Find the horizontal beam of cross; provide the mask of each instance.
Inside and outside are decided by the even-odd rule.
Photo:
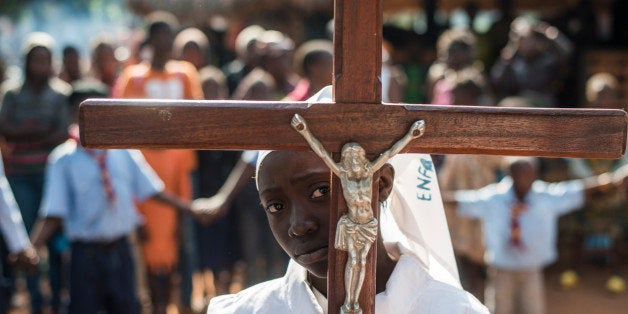
[[[308,150],[309,146],[289,124],[295,112],[301,115],[310,123],[313,132],[330,152],[340,152],[341,146],[350,141],[358,142],[369,152],[382,152],[403,135],[411,123],[423,119],[427,125],[424,136],[410,144],[405,152],[543,156],[556,157],[620,158],[626,145],[626,113],[620,110],[507,108],[423,105],[371,104],[349,104],[335,105],[330,103],[312,104],[297,102],[168,101],[163,100],[92,99],[85,102],[80,111],[82,145],[94,148],[148,148]]]

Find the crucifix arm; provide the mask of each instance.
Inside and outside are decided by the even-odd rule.
[[[305,139],[316,154],[323,159],[323,160],[332,171],[337,175],[339,175],[341,171],[337,164],[334,161],[330,154],[326,151],[324,147],[312,134],[307,126],[305,119],[298,114],[295,114],[291,122],[292,127],[300,133]]]
[[[425,128],[425,123],[422,119],[413,123],[409,130],[407,134],[398,141],[389,149],[381,154],[376,160],[372,162],[371,167],[373,171],[377,171],[380,168],[391,158],[402,150],[410,141],[423,135]]]

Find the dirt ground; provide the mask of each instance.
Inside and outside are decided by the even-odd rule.
[[[612,294],[605,289],[605,283],[609,275],[606,270],[590,265],[585,267],[581,275],[579,284],[573,288],[568,290],[563,289],[559,283],[559,278],[561,269],[557,267],[551,267],[546,270],[546,288],[547,314],[621,314],[628,313],[628,292],[624,292],[619,294]],[[8,313],[12,314],[25,314],[29,313],[28,306],[27,294],[22,290],[17,299],[19,308],[13,310]],[[170,306],[167,314],[177,314],[176,306]],[[628,264],[623,266],[623,273],[628,275]]]
[[[609,275],[608,271],[589,265],[584,268],[578,285],[572,289],[566,290],[561,287],[559,283],[560,272],[556,267],[550,268],[546,271],[546,288],[547,314],[623,314],[628,313],[628,292],[614,294],[605,289],[605,285]],[[622,266],[622,274],[628,274],[628,264]]]

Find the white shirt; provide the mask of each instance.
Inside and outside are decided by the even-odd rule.
[[[441,313],[445,314],[456,313],[488,313],[487,309],[470,294],[461,289],[433,278],[425,269],[418,259],[410,255],[401,255],[387,283],[385,291],[376,295],[375,306],[375,312],[380,314],[385,313]],[[291,260],[286,273],[284,277],[258,284],[236,294],[219,296],[212,299],[208,308],[207,314],[218,313],[254,313],[263,314],[288,313],[321,314],[327,312],[320,305],[306,281],[307,270]]]
[[[583,183],[579,180],[556,183],[548,183],[541,181],[534,182],[529,193],[525,197],[527,208],[519,218],[523,250],[510,245],[510,208],[516,201],[511,177],[506,177],[501,182],[493,184],[479,190],[460,191],[456,193],[458,212],[461,216],[477,218],[482,220],[486,248],[485,261],[490,265],[504,269],[517,270],[528,270],[541,268],[555,261],[557,257],[556,243],[557,229],[557,221],[560,216],[574,210],[581,208],[584,202]]]
[[[14,253],[22,251],[30,245],[29,239],[17,204],[15,200],[11,189],[4,173],[4,166],[2,162],[2,157],[0,154],[0,230],[1,230],[10,252]]]

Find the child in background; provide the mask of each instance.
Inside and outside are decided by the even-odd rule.
[[[457,213],[462,216],[480,219],[483,223],[484,239],[486,246],[485,261],[488,265],[488,284],[486,290],[485,301],[492,313],[544,313],[545,309],[543,272],[543,268],[556,260],[557,256],[556,247],[557,219],[562,215],[578,209],[596,193],[623,183],[623,175],[612,178],[608,173],[592,178],[549,184],[538,179],[538,160],[530,157],[506,158],[506,171],[510,174],[501,181],[478,190],[459,191],[446,199],[447,203],[457,206]]]
[[[332,80],[333,46],[331,41],[323,40],[312,40],[302,44],[295,52],[294,68],[296,72],[301,78],[294,89],[286,96],[286,100],[303,101],[307,99],[324,87],[331,84]]]
[[[576,234],[577,243],[573,243],[575,254],[570,254],[574,259],[569,261],[573,269],[566,270],[561,276],[561,285],[566,288],[572,288],[579,280],[579,274],[583,262],[592,261],[606,268],[609,272],[606,287],[610,292],[617,293],[625,291],[625,281],[620,273],[620,267],[621,255],[626,224],[626,198],[619,189],[611,189],[605,193],[592,196],[584,205],[584,210],[576,213],[571,218],[571,231]],[[624,109],[618,98],[619,86],[618,79],[609,73],[596,73],[588,79],[586,85],[587,108]],[[627,163],[627,156],[617,160],[603,159],[570,159],[568,165],[569,172],[573,178],[583,178],[616,170]]]
[[[86,149],[79,144],[77,126],[70,131],[73,139],[57,147],[50,156],[47,168],[44,195],[40,212],[40,219],[34,228],[31,238],[34,245],[39,249],[61,226],[71,243],[70,281],[70,299],[69,313],[96,313],[103,310],[109,313],[139,313],[139,304],[136,297],[134,264],[127,236],[138,227],[141,221],[134,202],[150,199],[167,204],[182,213],[193,213],[187,204],[165,191],[163,183],[156,175],[138,151]]]

